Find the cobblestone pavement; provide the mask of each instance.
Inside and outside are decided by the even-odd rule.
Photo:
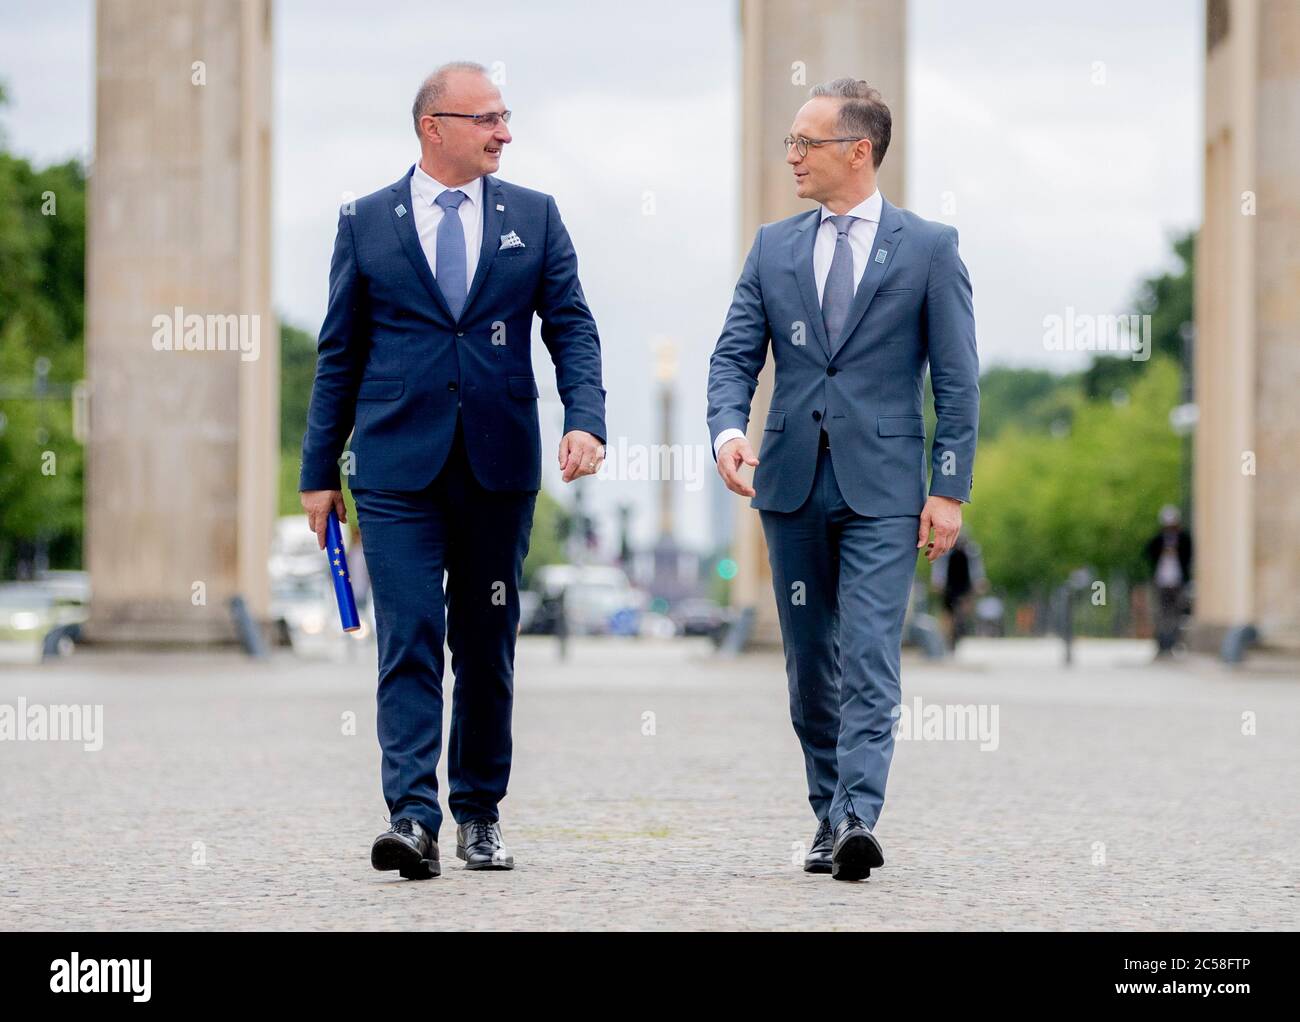
[[[0,667],[0,704],[102,703],[104,744],[94,753],[73,742],[0,741],[0,927],[11,929],[767,928],[778,929],[1296,929],[1300,924],[1300,682],[1292,668],[1228,670],[1206,660],[1167,666],[1105,666],[1085,655],[1073,671],[986,647],[976,661],[938,666],[905,661],[904,702],[983,704],[998,709],[998,748],[982,752],[979,741],[900,741],[878,834],[889,864],[858,885],[805,874],[792,863],[816,828],[804,791],[802,762],[788,716],[781,659],[770,652],[719,662],[701,644],[580,641],[562,665],[550,640],[526,639],[519,646],[514,771],[502,812],[504,831],[520,865],[513,873],[467,873],[454,857],[454,828],[443,827],[443,877],[415,884],[369,868],[368,845],[386,826],[374,725],[374,647],[359,647],[353,663],[300,661],[282,653],[262,664],[229,655],[190,656],[82,653],[47,667]],[[1252,714],[1257,734],[1243,734],[1243,714]]]

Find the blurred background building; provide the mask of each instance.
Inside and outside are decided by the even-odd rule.
[[[1209,0],[1206,15],[1205,150],[1205,201],[1196,278],[1196,405],[1199,411],[1195,448],[1196,642],[1209,648],[1247,641],[1254,630],[1265,643],[1300,650],[1300,477],[1294,468],[1300,441],[1300,209],[1295,200],[1300,183],[1300,4],[1279,0]]]
[[[811,84],[848,72],[881,88],[896,120],[880,188],[892,202],[958,225],[974,286],[983,366],[981,444],[966,530],[980,567],[969,602],[943,595],[954,573],[918,564],[915,641],[944,633],[928,619],[957,607],[984,634],[1154,636],[1158,601],[1148,550],[1166,504],[1190,527],[1193,562],[1178,580],[1191,645],[1233,656],[1255,643],[1287,650],[1300,644],[1300,485],[1287,457],[1300,437],[1300,253],[1293,190],[1300,160],[1300,7],[1289,0],[1211,0],[1193,14],[1177,3],[1052,10],[1014,0],[965,7],[920,0],[750,0],[665,4],[635,15],[518,5],[454,44],[398,40],[345,3],[306,6],[264,0],[67,0],[31,7],[31,46],[0,46],[0,76],[21,127],[0,143],[0,573],[0,636],[52,642],[225,644],[329,633],[332,610],[297,510],[296,475],[336,206],[391,180],[415,158],[403,110],[428,65],[462,56],[491,66],[521,123],[503,176],[555,192],[572,231],[605,345],[612,449],[680,453],[668,480],[611,472],[573,487],[545,484],[527,566],[526,630],[552,632],[562,612],[577,631],[624,635],[725,634],[739,620],[748,641],[777,642],[767,559],[756,514],[717,481],[703,423],[703,376],[741,258],[759,224],[798,212],[779,143]],[[67,107],[39,107],[48,91],[23,53],[45,34],[66,54],[68,24],[82,25],[94,103],[84,158],[44,163],[7,151]],[[1052,348],[1047,323],[1136,316],[1145,352]],[[201,317],[202,338],[256,326],[256,351],[185,350],[186,315]],[[557,442],[561,411],[553,389],[542,401],[545,444]],[[617,53],[630,32],[675,62]],[[1199,234],[1194,209],[1162,205],[1175,190],[1202,194]],[[772,380],[763,375],[750,422],[762,422]],[[563,48],[556,60],[536,54],[539,35]],[[180,350],[158,350],[169,329]]]

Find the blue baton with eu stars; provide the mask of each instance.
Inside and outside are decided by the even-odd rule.
[[[331,509],[327,522],[327,551],[343,632],[359,631],[360,623],[349,573],[347,567],[346,558],[340,525],[336,513]]]

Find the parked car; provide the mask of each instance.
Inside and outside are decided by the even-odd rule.
[[[47,585],[44,581],[0,583],[0,642],[11,642],[41,644],[50,631],[61,626],[78,624],[85,621],[88,615],[88,609],[81,591],[71,592],[57,584]]]
[[[670,609],[669,616],[676,626],[679,635],[688,636],[705,636],[714,637],[724,628],[728,621],[728,612],[713,600],[706,598],[691,598],[679,602]]]
[[[324,553],[320,548],[315,534],[308,529],[305,517],[300,515],[278,517],[273,538],[268,569],[272,581],[291,576],[300,576],[325,573],[327,566]],[[349,538],[345,529],[345,545]]]
[[[540,604],[521,630],[531,634],[555,634],[562,602],[570,634],[601,635],[605,634],[634,635],[639,633],[639,619],[647,604],[646,594],[632,586],[626,573],[615,565],[546,565],[536,572],[533,585]]]
[[[309,574],[282,576],[272,581],[270,616],[284,620],[292,647],[299,653],[327,650],[340,644],[368,639],[374,632],[373,603],[365,603],[360,606],[360,629],[346,634],[341,628],[337,602],[330,579],[322,563],[318,569]]]

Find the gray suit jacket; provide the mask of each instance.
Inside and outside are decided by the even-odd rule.
[[[751,507],[785,513],[799,509],[811,490],[821,428],[829,434],[833,467],[844,499],[857,514],[872,517],[919,515],[927,496],[923,407],[924,372],[929,364],[937,416],[928,492],[969,501],[978,422],[978,368],[970,278],[958,253],[956,229],[898,208],[885,201],[869,259],[840,338],[827,338],[814,278],[813,245],[820,222],[820,208],[760,227],[741,274],[724,327],[710,360],[707,421],[712,439],[727,428],[747,429],[753,394],[771,342],[775,366],[775,385],[759,451]]]

